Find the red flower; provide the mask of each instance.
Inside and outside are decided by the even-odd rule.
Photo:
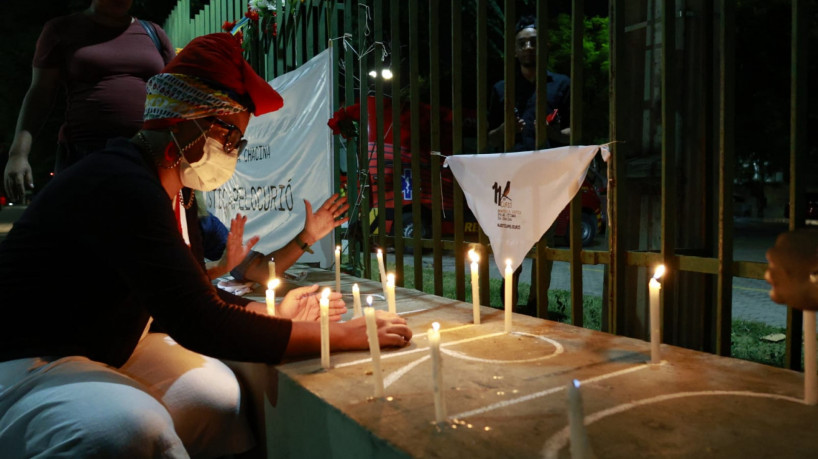
[[[236,24],[236,21],[225,21],[221,27],[223,31],[228,32],[232,31]]]
[[[357,136],[357,129],[355,123],[357,120],[357,111],[355,106],[351,106],[347,107],[342,107],[334,113],[332,118],[328,121],[327,125],[332,129],[334,135],[340,134],[346,139]]]
[[[259,15],[258,11],[250,10],[248,7],[248,11],[244,15],[253,21],[256,22],[259,20]]]

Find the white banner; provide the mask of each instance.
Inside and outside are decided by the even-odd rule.
[[[447,157],[444,164],[450,167],[464,193],[468,204],[490,241],[496,265],[500,273],[504,272],[506,260],[511,260],[512,268],[516,269],[522,262],[526,254],[548,229],[580,188],[590,163],[600,146],[572,146],[525,152],[491,154],[459,155]],[[606,147],[602,146],[603,158],[607,161],[609,154]]]
[[[245,229],[245,239],[258,234],[261,238],[254,250],[265,253],[278,249],[294,238],[303,228],[305,217],[304,199],[309,200],[316,210],[332,193],[333,164],[331,131],[326,123],[332,117],[331,76],[331,56],[329,48],[297,69],[276,78],[270,83],[283,97],[284,105],[280,110],[257,117],[252,117],[244,136],[248,144],[238,161],[236,172],[222,187],[206,194],[207,208],[229,227],[230,221],[238,212],[248,217]],[[334,237],[331,233],[313,247],[315,254],[304,254],[299,262],[319,262],[321,267],[329,267],[334,261]]]

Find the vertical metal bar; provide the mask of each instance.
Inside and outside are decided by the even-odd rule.
[[[430,91],[430,144],[432,152],[441,152],[440,104],[440,91],[439,28],[439,13],[438,8],[439,2],[435,0],[429,0],[428,4],[429,30],[429,59],[430,73],[429,77]],[[442,234],[441,225],[442,205],[441,170],[440,163],[441,157],[433,154],[430,158],[431,162],[432,224],[433,249],[434,295],[443,296],[442,250]]]
[[[340,53],[343,48],[343,41],[333,40],[327,43],[331,53],[331,71],[333,84],[332,99],[333,109],[337,109],[340,105],[341,95],[338,89],[342,87],[339,62],[341,55]],[[341,177],[342,161],[341,154],[342,138],[338,135],[334,136],[334,182],[336,192],[341,193]],[[335,39],[339,34],[339,16],[336,11],[337,3],[333,2],[327,9],[327,15],[329,23],[330,32],[330,36]],[[342,242],[342,230],[339,226],[334,232],[336,244],[340,245]],[[348,199],[352,199],[347,192]]]
[[[354,228],[355,225],[362,225],[360,208],[355,208],[357,203],[361,185],[358,179],[359,166],[355,139],[346,139],[347,167],[347,194],[351,208],[356,212],[350,212],[349,228]],[[344,84],[345,90],[344,105],[349,106],[354,105],[355,95],[355,79],[354,56],[352,50],[344,48]],[[344,31],[354,31],[353,22],[354,12],[356,8],[357,2],[350,0],[345,0],[344,7]],[[357,259],[357,248],[353,238],[349,238],[347,253],[350,264]],[[365,125],[359,123],[359,137],[365,137]],[[286,70],[286,58],[285,56],[283,70]],[[354,41],[350,36],[350,42]],[[284,49],[288,49],[285,43]]]
[[[583,71],[584,54],[583,50],[584,28],[584,0],[572,0],[572,40],[570,102],[570,145],[577,145],[581,144],[582,128],[582,105]],[[583,293],[581,252],[582,248],[581,221],[582,213],[582,190],[579,190],[572,200],[570,206],[570,268],[572,323],[577,326],[583,326]]]
[[[423,291],[422,260],[422,252],[421,239],[423,228],[422,211],[420,195],[422,180],[420,162],[420,101],[419,36],[419,0],[409,0],[409,7],[410,94],[410,125],[411,139],[410,143],[411,159],[413,232],[414,264],[414,288]]]
[[[663,0],[662,7],[662,80],[661,86],[662,118],[662,163],[661,167],[662,183],[661,206],[661,253],[663,264],[668,268],[662,282],[661,299],[661,311],[677,310],[673,300],[673,286],[678,278],[673,261],[676,240],[675,235],[676,222],[675,215],[676,183],[675,178],[677,173],[675,156],[676,122],[676,79],[673,65],[675,54],[675,0]],[[660,314],[664,321],[671,318],[665,314]],[[669,329],[663,326],[663,330]]]
[[[376,132],[377,163],[378,229],[378,245],[383,251],[383,255],[386,256],[386,198],[385,189],[386,185],[385,174],[385,158],[384,119],[384,102],[383,98],[384,82],[382,75],[383,61],[376,55],[375,68],[377,75],[375,81]],[[384,43],[383,31],[384,13],[382,0],[375,0],[373,15],[374,21],[374,37],[376,42]]]
[[[806,222],[805,187],[802,163],[806,161],[806,150],[807,104],[808,64],[809,54],[807,49],[808,17],[808,4],[802,0],[793,0],[792,9],[791,58],[790,147],[789,230],[805,227]],[[788,342],[785,357],[785,365],[791,369],[801,369],[803,330],[803,316],[802,311],[789,307],[787,317]]]
[[[462,98],[463,78],[462,39],[462,19],[461,14],[462,0],[452,0],[451,8],[452,22],[451,30],[452,54],[452,155],[463,154],[463,117]],[[455,298],[461,301],[465,301],[465,271],[464,220],[463,195],[462,190],[455,179],[453,185],[454,220],[455,292]]]
[[[733,0],[721,0],[721,8],[718,43],[720,51],[719,56],[719,170],[718,249],[719,272],[717,279],[716,350],[719,355],[727,356],[731,355],[733,256],[733,179],[735,167],[734,153],[734,133],[735,101],[734,84],[735,36],[734,32],[735,8]]]
[[[535,121],[536,125],[535,132],[535,143],[537,149],[544,149],[548,147],[548,138],[547,115],[549,111],[547,93],[549,42],[548,38],[549,32],[548,1],[539,1],[537,5],[537,17],[536,21],[537,37],[537,61],[536,82],[538,96],[537,100]],[[546,255],[546,250],[553,241],[553,224],[535,245],[536,281],[531,284],[531,292],[535,293],[537,302],[537,317],[546,318],[548,314],[548,291],[550,286],[553,263]]]
[[[625,147],[615,142],[611,147],[612,155],[608,162],[608,208],[610,225],[609,238],[610,263],[609,268],[609,295],[607,313],[607,318],[604,322],[606,331],[616,334],[624,329],[625,285],[627,264],[624,241],[619,237],[623,223],[621,216],[624,209],[625,187]],[[610,106],[609,110],[610,138],[617,141],[620,130],[618,126],[625,126],[625,77],[620,78],[616,75],[620,67],[625,67],[625,47],[624,14],[625,0],[610,0],[609,6],[610,62],[609,78],[610,90]]]
[[[476,60],[477,98],[477,153],[485,153],[488,148],[488,134],[487,104],[488,96],[487,73],[487,37],[487,0],[477,0],[476,24],[477,52]],[[490,262],[487,237],[480,227],[478,234],[481,252],[481,261],[479,268],[480,296],[489,304],[490,295],[489,282],[489,266]]]
[[[358,20],[359,78],[360,82],[359,95],[360,116],[358,142],[358,164],[362,179],[361,187],[362,191],[361,208],[361,247],[363,262],[363,277],[371,277],[370,234],[370,204],[371,178],[369,174],[369,141],[368,128],[369,124],[368,103],[368,70],[371,53],[366,55],[367,43],[367,19],[368,7],[363,1],[357,4]]]
[[[393,228],[395,251],[395,269],[396,285],[404,286],[404,246],[402,214],[403,206],[401,187],[402,164],[401,157],[402,142],[401,129],[401,113],[404,102],[401,97],[402,64],[401,59],[402,54],[401,45],[401,0],[391,0],[390,8],[391,24],[392,66],[393,70],[392,91],[392,123],[393,167]]]

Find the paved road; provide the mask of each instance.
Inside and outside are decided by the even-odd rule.
[[[764,280],[736,278],[733,283],[733,318],[762,322],[784,328],[786,321],[786,308],[772,302],[768,297],[769,286]],[[773,243],[777,235],[786,230],[786,223],[782,222],[750,220],[737,220],[735,230],[735,258],[741,260],[765,262],[764,253]],[[583,294],[593,296],[601,296],[603,281],[603,267],[587,265],[583,267]],[[570,290],[569,264],[564,262],[555,262],[552,277],[552,289]],[[14,222],[25,208],[24,207],[3,207],[0,213],[0,241],[4,238]],[[531,260],[525,260],[521,279],[526,282],[530,279]],[[454,261],[452,257],[444,257],[444,269],[454,270]],[[598,244],[590,249],[597,250],[606,250],[606,240],[601,237]],[[494,268],[490,270],[492,278],[500,278],[499,272]],[[431,265],[432,260],[430,254],[425,261]]]

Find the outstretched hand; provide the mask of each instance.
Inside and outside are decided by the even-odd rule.
[[[312,286],[296,288],[288,292],[282,301],[278,306],[278,312],[281,317],[289,318],[293,320],[306,321],[316,321],[320,320],[320,316],[319,297],[318,292],[319,287],[317,284]],[[337,292],[332,292],[329,296],[329,318],[331,322],[336,322],[340,320],[343,314],[347,312],[347,308],[342,298],[342,294]]]
[[[245,243],[243,240],[244,232],[244,228],[246,223],[247,217],[237,213],[236,216],[232,219],[229,233],[227,238],[225,250],[222,259],[227,272],[231,271],[234,268],[246,257],[252,248],[259,240],[259,236],[254,236]]]
[[[321,239],[334,229],[349,220],[348,216],[344,216],[345,212],[350,208],[346,197],[340,197],[336,192],[323,203],[315,213],[313,213],[311,203],[305,199],[306,215],[305,219],[304,234],[307,243],[312,244]]]

